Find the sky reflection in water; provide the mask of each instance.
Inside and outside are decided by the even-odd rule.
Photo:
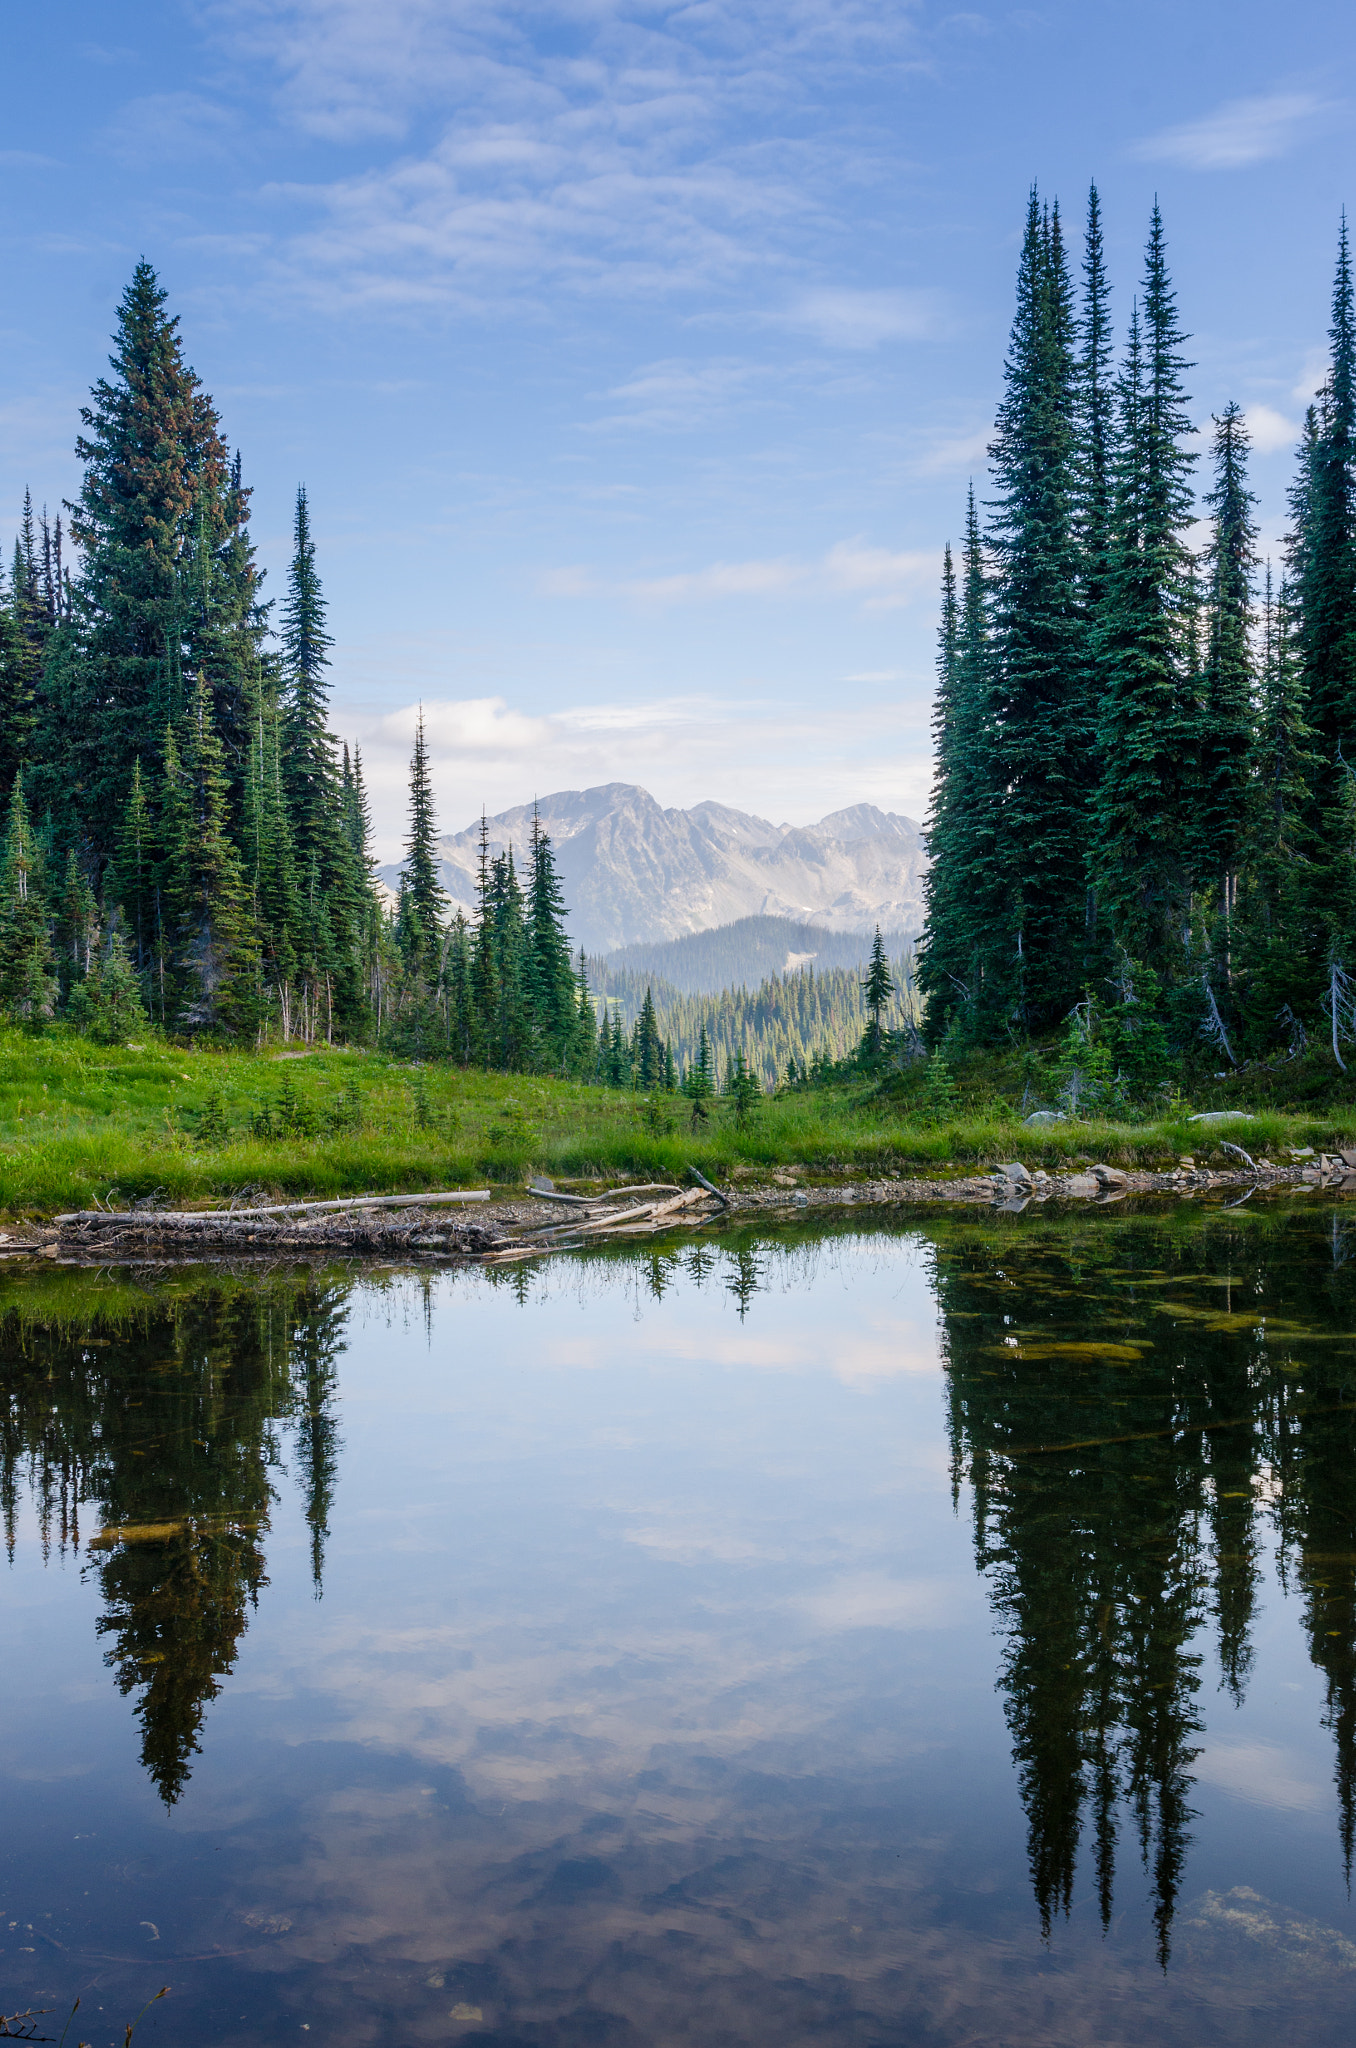
[[[1236,1215],[838,1228],[435,1278],[8,1275],[0,1299],[0,1446],[13,1545],[0,1716],[0,2011],[82,1997],[81,2038],[108,2041],[161,1981],[175,1990],[145,2021],[145,2040],[590,2044],[889,2044],[1346,2041],[1356,1973],[1356,1928],[1346,1892],[1356,1784],[1356,1264],[1340,1214],[1251,1210]]]

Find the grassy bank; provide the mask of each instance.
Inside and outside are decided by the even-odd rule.
[[[629,1093],[568,1082],[412,1067],[372,1053],[320,1052],[299,1058],[163,1045],[107,1049],[55,1030],[41,1036],[0,1033],[0,1214],[10,1218],[144,1197],[158,1190],[171,1202],[192,1204],[252,1189],[281,1196],[521,1183],[529,1174],[676,1176],[690,1161],[714,1177],[798,1167],[810,1177],[943,1172],[1014,1157],[1052,1169],[1083,1160],[1158,1167],[1189,1151],[1208,1161],[1222,1136],[1238,1137],[1242,1127],[1216,1132],[1189,1123],[1186,1104],[1154,1123],[1076,1122],[1035,1130],[991,1095],[940,1126],[920,1122],[908,1102],[864,1084],[763,1099],[741,1127],[726,1100],[711,1105],[709,1121],[695,1129],[682,1097],[651,1104]],[[1262,1109],[1241,1138],[1253,1155],[1356,1140],[1356,1104],[1299,1113]]]

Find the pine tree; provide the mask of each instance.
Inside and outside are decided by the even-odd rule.
[[[409,788],[409,817],[402,885],[423,931],[425,943],[431,946],[439,933],[448,900],[439,877],[435,804],[428,766],[422,706],[418,716],[414,751],[411,762]]]
[[[867,975],[862,982],[863,997],[870,1014],[870,1022],[863,1049],[872,1057],[879,1054],[882,1043],[881,1013],[894,998],[894,985],[878,923],[874,935]]]
[[[636,1026],[633,1050],[633,1059],[640,1088],[648,1092],[660,1084],[663,1072],[663,1042],[659,1029],[651,990],[648,986]]]
[[[176,733],[165,748],[164,862],[162,891],[171,989],[178,1022],[189,1027],[233,1032],[253,1026],[256,1001],[257,943],[249,925],[240,860],[228,830],[227,780],[220,744],[213,725],[211,699],[206,679],[198,676]]]
[[[314,856],[328,886],[336,864],[336,829],[340,818],[339,781],[334,742],[328,728],[328,688],[325,677],[332,640],[326,630],[326,609],[316,565],[305,486],[298,487],[294,521],[294,545],[281,621],[286,794],[297,856],[304,868]],[[422,713],[416,744],[422,755]],[[418,892],[421,914],[427,916],[428,905]]]
[[[176,317],[165,314],[166,296],[151,265],[139,262],[120,306],[111,364],[115,375],[94,385],[76,450],[86,469],[78,503],[70,506],[72,534],[84,553],[78,601],[86,626],[88,650],[82,674],[83,718],[74,770],[85,817],[99,852],[107,851],[126,796],[135,758],[152,759],[164,727],[183,707],[181,562],[196,514],[208,506],[210,539],[215,542],[229,467],[214,408],[183,356]]]
[[[1001,1007],[1003,980],[993,957],[999,949],[1005,891],[997,857],[999,800],[992,744],[992,670],[988,623],[988,582],[973,488],[969,489],[959,602],[945,567],[938,689],[934,713],[935,759],[933,798],[927,832],[930,863],[924,882],[926,925],[919,967],[919,985],[926,999],[929,1035],[940,1037],[958,1017],[974,1036],[983,1035],[988,1015]]]
[[[1161,215],[1155,204],[1146,258],[1143,331],[1136,308],[1117,392],[1118,426],[1111,570],[1098,651],[1103,692],[1098,730],[1103,771],[1096,799],[1093,862],[1099,909],[1115,946],[1169,978],[1179,968],[1188,883],[1187,850],[1195,792],[1189,766],[1196,739],[1194,722],[1184,730],[1181,631],[1188,576],[1184,529],[1191,515],[1190,469],[1194,458],[1182,445],[1191,428],[1182,387],[1183,341],[1168,273]]]
[[[1334,803],[1342,779],[1337,750],[1356,759],[1356,316],[1346,220],[1343,214],[1332,300],[1329,375],[1320,397],[1303,466],[1303,531],[1290,567],[1296,584],[1305,685],[1311,721],[1324,759],[1324,772],[1317,795],[1320,806]]]
[[[1016,311],[1006,368],[1006,385],[990,455],[997,493],[990,533],[993,556],[993,663],[998,714],[995,742],[997,777],[1003,792],[997,856],[1005,887],[995,967],[1006,986],[992,992],[1011,1015],[1039,1028],[1065,1012],[1081,984],[1086,897],[1085,858],[1092,733],[1082,646],[1074,524],[1076,495],[1072,300],[1057,211],[1046,216],[1032,191],[1019,270]]]
[[[1255,500],[1247,485],[1248,432],[1241,408],[1231,402],[1215,421],[1215,481],[1205,501],[1214,516],[1209,555],[1208,633],[1200,721],[1198,806],[1192,822],[1197,881],[1219,891],[1226,926],[1232,914],[1239,856],[1246,829],[1253,684],[1250,638],[1255,541],[1251,510]]]
[[[19,768],[10,789],[0,870],[0,1011],[35,1025],[52,1015],[58,991],[49,931],[43,862],[26,804],[23,771]]]
[[[531,867],[528,893],[525,986],[539,1063],[548,1068],[564,1070],[570,1059],[577,1035],[577,993],[569,945],[564,926],[565,910],[550,837],[542,826],[534,804],[530,856]]]
[[[140,756],[133,763],[132,778],[117,840],[111,885],[114,900],[120,905],[130,933],[133,965],[138,975],[149,971],[155,922],[155,879],[157,864],[157,847],[150,807],[142,779]]]

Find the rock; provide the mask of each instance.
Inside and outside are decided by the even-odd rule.
[[[808,1206],[808,1195],[803,1192],[797,1192],[792,1197],[793,1206]]]
[[[1030,1196],[1019,1192],[1015,1192],[994,1206],[1002,1213],[1021,1213],[1029,1204]]]
[[[1097,1195],[1100,1191],[1100,1185],[1091,1174],[1077,1174],[1069,1177],[1063,1184],[1063,1192],[1069,1196],[1090,1197]]]
[[[1019,1188],[1030,1188],[1032,1181],[1029,1171],[1018,1161],[1002,1165],[995,1169],[996,1174]]]
[[[1096,1164],[1091,1167],[1090,1172],[1100,1188],[1117,1188],[1126,1186],[1127,1178],[1126,1173],[1103,1164]]]
[[[1252,1121],[1251,1113],[1235,1110],[1197,1113],[1188,1118],[1189,1122],[1211,1125],[1240,1121]]]
[[[1344,1164],[1350,1168],[1356,1168],[1356,1148],[1345,1147],[1340,1149],[1338,1155]]]
[[[1040,1127],[1052,1125],[1067,1120],[1066,1113],[1048,1110],[1037,1110],[1026,1117],[1023,1122],[1028,1126]]]

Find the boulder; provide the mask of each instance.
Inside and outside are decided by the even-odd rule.
[[[1102,1189],[1124,1187],[1127,1183],[1127,1177],[1124,1172],[1099,1163],[1090,1168],[1091,1175]]]
[[[1037,1110],[1026,1117],[1023,1122],[1028,1126],[1041,1127],[1056,1124],[1067,1120],[1065,1113],[1051,1110]]]
[[[1062,1190],[1066,1195],[1080,1197],[1094,1197],[1100,1192],[1100,1183],[1090,1174],[1076,1174],[1069,1177],[1063,1184]]]
[[[1193,1114],[1187,1121],[1207,1125],[1212,1125],[1240,1121],[1252,1121],[1251,1113],[1235,1110],[1223,1110]]]
[[[1029,1189],[1032,1183],[1030,1172],[1019,1161],[1001,1165],[995,1169],[995,1174],[1017,1187]]]

